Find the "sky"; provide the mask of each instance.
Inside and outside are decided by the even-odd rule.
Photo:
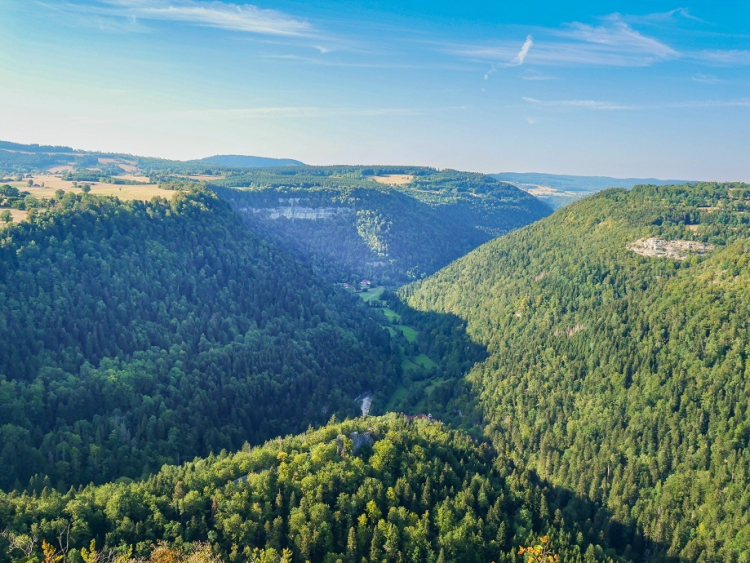
[[[411,164],[485,172],[505,171],[750,182],[750,1],[641,0],[445,2],[438,0],[323,1],[137,0],[0,0],[0,139],[180,159],[198,158],[215,154],[244,154],[298,159],[310,164]]]

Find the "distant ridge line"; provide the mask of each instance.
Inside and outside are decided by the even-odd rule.
[[[643,184],[664,185],[698,183],[698,180],[663,179],[651,178],[619,178],[603,176],[570,175],[539,173],[527,173],[501,172],[490,175],[501,181],[549,186],[553,188],[569,191],[594,191],[614,187],[631,188],[636,185]]]
[[[241,168],[254,167],[296,166],[305,166],[305,163],[294,159],[262,157],[242,155],[214,155],[214,156],[188,161],[192,163],[209,163],[224,166]]]

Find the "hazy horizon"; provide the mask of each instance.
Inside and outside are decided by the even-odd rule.
[[[351,164],[419,165],[491,173],[507,171],[634,178],[750,181],[750,165],[746,156],[750,119],[750,38],[744,30],[748,6],[675,1],[581,2],[567,7],[550,2],[497,6],[420,1],[404,6],[396,2],[245,2],[182,0],[82,0],[51,2],[9,0],[0,7],[0,71],[6,79],[0,85],[0,137],[14,142],[65,145],[85,150],[115,152],[187,160],[223,153],[297,159],[312,165]]]
[[[606,175],[566,174],[550,172],[503,170],[497,170],[489,172],[485,172],[445,167],[431,167],[440,170],[454,170],[470,172],[477,172],[500,175],[505,174],[534,175],[560,177],[574,177],[578,176],[594,178],[611,178],[617,180],[646,179],[684,181],[713,181],[709,179],[693,178],[659,178],[642,176],[620,177]],[[419,163],[406,163],[400,164],[369,162],[346,163],[342,162],[336,162],[320,164],[313,164],[301,161],[301,165],[310,166],[337,167],[337,166],[372,167],[400,166],[407,167],[430,167]],[[278,160],[299,160],[292,157],[271,157],[261,154],[214,154],[188,159],[166,159],[184,162],[188,162],[223,156],[234,156]],[[54,146],[69,148],[75,151],[106,154],[116,154],[144,158],[166,158],[159,155],[131,153],[120,151],[102,151],[92,148],[83,148],[62,144]],[[40,143],[36,142],[24,143],[6,139],[0,139],[0,142],[6,142],[24,145],[44,145],[47,143]],[[285,164],[279,166],[289,166]]]

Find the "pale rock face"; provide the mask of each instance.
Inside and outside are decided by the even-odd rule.
[[[240,211],[261,215],[265,219],[276,220],[282,218],[290,219],[313,220],[328,220],[340,215],[352,213],[352,209],[345,207],[319,207],[321,208],[294,206],[274,207],[252,208],[244,208]]]
[[[678,260],[684,260],[693,255],[702,255],[714,249],[713,245],[696,241],[678,240],[668,241],[656,238],[647,238],[638,240],[631,244],[628,249],[643,256],[672,258]]]
[[[287,219],[316,220],[328,220],[338,216],[350,214],[355,211],[349,207],[316,207],[300,205],[301,198],[278,198],[279,205],[275,207],[249,207],[241,208],[240,211],[262,216],[261,218],[269,220],[277,220],[283,218]]]

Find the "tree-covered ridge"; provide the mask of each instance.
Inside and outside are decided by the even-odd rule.
[[[307,268],[247,229],[226,203],[207,190],[199,190],[171,199],[135,203],[69,193],[50,201],[49,210],[1,231],[0,245],[0,487],[25,487],[33,475],[32,487],[48,482],[55,487],[147,475],[163,465],[226,448],[238,448],[246,441],[254,443],[327,420],[333,412],[355,414],[354,396],[392,382],[400,372],[400,358],[392,349],[388,333],[367,318],[351,297],[321,281]]]
[[[214,172],[236,172],[238,168],[302,165],[301,162],[291,159],[269,158],[239,155],[218,155],[196,160],[182,161],[120,153],[110,153],[99,151],[86,151],[65,146],[26,144],[0,141],[0,174],[30,173],[44,171],[56,166],[70,166],[78,172],[111,167],[115,175],[130,171],[133,167],[144,173],[159,177],[167,177],[172,174],[201,174],[207,171]],[[121,164],[126,164],[126,169],[118,168]]]
[[[213,183],[217,192],[243,214],[254,227],[339,277],[367,275],[390,284],[424,277],[494,237],[537,220],[550,212],[548,207],[517,188],[480,174],[422,168],[370,167],[295,167],[266,169],[231,175]],[[408,183],[388,185],[381,183],[394,175],[407,179]]]
[[[549,530],[552,548],[568,563],[610,561],[601,549],[589,541],[580,525],[566,523],[567,518],[554,503],[563,496],[521,470],[512,470],[487,443],[479,443],[438,423],[408,422],[403,416],[394,415],[333,423],[313,432],[268,442],[262,447],[200,459],[181,466],[165,466],[160,472],[140,482],[123,481],[60,492],[46,488],[40,494],[0,493],[0,526],[13,538],[36,538],[36,555],[43,540],[57,547],[59,535],[70,549],[66,561],[80,562],[83,548],[89,549],[92,541],[100,553],[110,550],[136,557],[148,554],[159,540],[185,550],[197,542],[208,543],[213,551],[229,562],[259,561],[278,562],[283,552],[287,562],[337,562],[515,562],[519,544],[527,545]],[[0,560],[6,559],[7,542],[1,538]],[[590,514],[602,528],[608,523],[599,515]],[[17,549],[10,557],[18,559],[21,554]]]
[[[522,207],[530,205],[537,200],[508,183],[499,181],[487,175],[446,169],[442,170],[424,167],[370,166],[300,166],[296,167],[265,168],[234,171],[223,180],[215,182],[218,186],[248,188],[254,191],[272,188],[300,189],[325,188],[341,192],[344,196],[354,188],[379,188],[386,193],[392,190],[400,191],[418,200],[435,205],[443,205],[453,203],[467,195],[492,197],[487,200],[479,199],[479,207],[491,205],[492,200],[499,200]],[[388,177],[404,177],[402,182],[388,184]]]
[[[405,292],[407,302],[418,309],[453,313],[468,321],[468,334],[488,347],[490,357],[468,375],[488,423],[488,433],[501,454],[538,472],[541,477],[608,508],[617,522],[637,526],[654,545],[649,548],[651,558],[672,557],[687,561],[750,560],[750,390],[748,313],[750,309],[750,186],[742,184],[701,184],[669,187],[639,186],[630,191],[611,190],[577,203],[532,226],[491,242]],[[704,256],[695,255],[683,261],[638,255],[627,247],[646,236],[668,241],[695,239],[717,247]]]
[[[216,155],[210,157],[189,161],[190,163],[210,165],[218,165],[224,167],[244,168],[253,167],[293,166],[302,166],[305,164],[300,161],[286,158],[272,158],[241,155]]]

